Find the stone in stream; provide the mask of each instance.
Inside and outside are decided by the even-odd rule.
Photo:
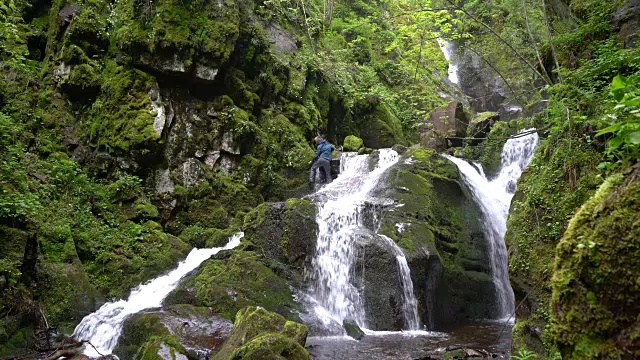
[[[234,323],[234,327],[227,340],[219,352],[214,356],[212,360],[245,359],[279,359],[302,360],[310,359],[310,355],[304,347],[309,329],[304,325],[287,320],[282,316],[259,307],[249,307],[238,312]]]
[[[343,321],[343,326],[348,336],[349,336],[356,340],[361,340],[365,335],[364,333],[356,323],[352,321],[346,320]]]

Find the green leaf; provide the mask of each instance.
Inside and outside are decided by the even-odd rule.
[[[637,132],[633,132],[627,135],[627,142],[628,142],[635,145],[640,144],[640,131],[635,131]]]
[[[620,129],[621,125],[619,122],[618,124],[616,124],[600,130],[596,133],[596,136],[600,136],[605,134],[617,132]]]

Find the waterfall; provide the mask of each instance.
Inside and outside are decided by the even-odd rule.
[[[401,248],[390,238],[384,235],[380,235],[389,245],[392,249],[396,257],[400,273],[400,281],[402,286],[403,292],[402,296],[403,300],[402,306],[405,323],[409,330],[420,330],[420,322],[417,310],[417,301],[413,289],[413,285],[410,274],[410,270],[405,256]]]
[[[453,43],[449,41],[445,41],[442,39],[437,39],[440,48],[444,55],[445,59],[449,62],[448,71],[448,77],[451,82],[455,84],[459,84],[458,71],[458,66],[453,63],[452,60],[453,50],[452,52]]]
[[[160,307],[165,297],[176,288],[182,278],[212,256],[220,251],[234,248],[239,245],[244,233],[240,232],[230,238],[229,242],[224,247],[205,249],[194,249],[190,252],[185,260],[181,262],[176,269],[145,284],[140,285],[133,290],[127,300],[121,300],[106,303],[95,312],[85,317],[75,329],[73,337],[79,340],[89,340],[96,349],[90,348],[85,348],[85,355],[92,356],[99,356],[96,350],[103,354],[110,354],[115,346],[121,333],[124,320],[128,316],[149,308]]]
[[[352,320],[362,327],[366,327],[366,318],[360,292],[352,276],[356,253],[356,242],[360,233],[357,229],[366,227],[365,202],[376,203],[375,199],[369,194],[380,181],[386,170],[398,162],[398,153],[389,149],[381,149],[379,153],[377,165],[370,171],[369,156],[343,152],[341,160],[341,174],[334,182],[319,190],[314,196],[318,209],[316,220],[319,230],[315,257],[312,261],[312,269],[313,287],[311,291],[316,306],[315,313],[322,317],[328,317],[340,323],[346,319]],[[414,309],[406,311],[412,319],[406,323],[413,329],[419,328],[415,299],[408,266],[401,250],[393,243],[397,255],[406,300],[403,306]]]
[[[504,318],[509,317],[514,309],[514,295],[509,282],[507,253],[504,238],[508,213],[511,201],[516,189],[516,184],[523,171],[528,165],[532,158],[539,141],[537,133],[533,133],[508,140],[502,149],[500,171],[495,179],[488,180],[480,164],[472,164],[462,159],[446,156],[450,160],[455,163],[474,200],[479,206],[483,216],[484,233],[489,243],[490,255],[490,262],[493,280],[496,288],[499,308],[499,317]],[[523,130],[527,132],[531,130]]]

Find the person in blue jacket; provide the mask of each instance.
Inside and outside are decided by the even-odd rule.
[[[321,169],[324,173],[325,177],[325,183],[331,183],[333,179],[331,175],[330,162],[332,158],[332,153],[335,149],[335,147],[320,137],[314,137],[314,143],[317,147],[316,153],[312,160],[312,166],[310,170],[309,177],[309,184],[310,188],[313,188],[315,182],[317,169]]]

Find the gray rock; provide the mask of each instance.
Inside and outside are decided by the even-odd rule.
[[[214,81],[218,73],[218,69],[212,68],[201,64],[197,64],[195,68],[195,77],[200,80],[209,81]]]
[[[619,36],[623,41],[626,49],[635,47],[637,40],[637,35],[640,28],[640,0],[628,0],[613,13],[611,20],[612,24],[619,30]]]
[[[401,330],[405,327],[402,309],[402,289],[399,279],[398,266],[395,254],[388,244],[377,235],[371,232],[361,232],[357,246],[357,259],[354,265],[355,278],[361,281],[362,296],[367,320],[367,327],[373,330]]]
[[[188,359],[185,355],[178,353],[174,353],[176,354],[172,355],[172,349],[169,347],[163,342],[162,342],[158,351],[157,354],[162,360],[188,360]]]
[[[60,28],[66,28],[71,22],[74,16],[81,10],[81,6],[77,4],[70,4],[63,7],[58,13],[58,24]]]

